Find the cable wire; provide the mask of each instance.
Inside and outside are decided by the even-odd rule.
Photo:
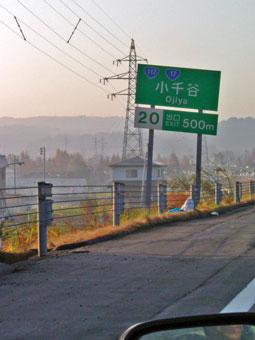
[[[0,191],[4,191],[5,189],[5,191],[10,190],[16,190],[31,189],[37,189],[37,187],[15,187],[17,188],[13,187],[10,187],[6,188],[0,188]],[[18,36],[20,37],[19,34]]]
[[[66,42],[66,40],[51,27],[40,18],[26,6],[19,0],[17,0],[20,4],[49,29],[53,32],[61,39]],[[88,55],[83,51],[81,49],[70,43],[68,44],[77,51],[96,63],[98,64],[109,72],[113,74],[114,72],[93,58]],[[66,54],[67,55],[72,59],[73,59],[84,67],[88,69],[92,72],[99,76],[101,78],[103,78],[103,76],[99,74],[95,71],[90,68],[66,53],[61,49],[60,49],[62,53]],[[98,44],[92,39],[87,36],[84,32],[79,29],[76,30],[79,31],[79,32],[107,53],[113,58],[116,58],[108,52],[101,46]],[[45,0],[43,0],[46,4],[56,12],[63,18],[71,25],[73,26],[73,24],[64,16]],[[64,6],[66,7],[75,15],[80,19],[78,15],[74,12],[67,5],[63,3]],[[118,103],[124,108],[125,108],[124,104],[121,102],[119,98],[117,98]],[[111,88],[116,92],[117,92],[116,88],[110,83]],[[97,32],[102,38],[112,45],[113,44],[103,37]],[[45,38],[41,36],[41,38],[45,40],[49,43],[53,44]],[[28,26],[33,32],[34,30],[33,29],[23,22],[22,21],[23,24]],[[94,30],[92,27],[85,22],[85,24],[89,26],[92,30]],[[55,44],[52,45],[56,48],[59,49]],[[117,48],[122,54],[123,52]],[[40,33],[34,32],[38,35]],[[113,46],[116,48],[114,45]]]
[[[97,88],[108,94],[110,94],[109,92],[95,83],[85,77],[61,62],[54,57],[53,57],[49,54],[34,44],[27,40],[26,41],[14,30],[7,24],[0,19],[0,22],[14,33],[25,42],[43,54],[60,65],[74,74],[83,80],[87,82]],[[2,7],[1,3],[0,6]]]
[[[127,32],[110,16],[104,9],[97,4],[95,0],[91,0],[97,8],[99,8],[104,14],[114,25],[116,25],[117,28],[130,40],[131,40],[131,38]],[[144,54],[141,50],[140,46],[136,44],[136,47],[138,47],[138,51],[139,49],[144,56]]]
[[[52,220],[56,220],[66,218],[70,218],[79,217],[87,215],[91,215],[107,212],[111,212],[114,210],[109,210],[105,211],[102,211],[90,213],[79,214],[75,215],[65,216],[56,216],[52,218]]]
[[[116,57],[114,56],[103,47],[94,40],[91,38],[81,30],[77,28],[77,32],[78,31],[89,40],[99,48],[114,59],[116,59]],[[47,0],[43,0],[45,3],[46,4],[61,17],[72,26],[73,26],[73,23],[68,19],[61,13],[55,8],[50,4],[49,4]]]
[[[103,197],[101,198],[91,198],[83,200],[74,200],[75,203],[76,201],[79,202],[96,201],[94,200],[99,201],[108,200],[112,200],[112,196],[104,198]],[[60,202],[62,201],[57,202],[59,201],[54,201],[53,204],[60,203],[58,202],[64,203],[68,203],[68,201],[64,201]],[[70,201],[69,203],[73,202],[74,201]]]
[[[17,226],[21,226],[25,224],[37,223],[40,221],[36,220],[34,221],[26,222],[14,224],[1,227],[4,229],[7,229],[12,228]]]
[[[26,207],[37,206],[37,203],[33,203],[35,204],[28,204],[22,205],[10,206],[4,207],[0,207],[0,210],[9,209],[15,208]]]
[[[80,194],[82,194],[94,195],[97,194],[111,194],[111,191],[102,191],[98,192],[84,192]],[[71,195],[78,194],[80,193],[73,193],[75,194],[69,193],[52,193],[53,196],[60,196]]]
[[[39,213],[36,212],[27,212],[29,213],[20,214],[5,216],[3,217],[7,219],[8,218],[14,218],[18,216],[18,217],[22,216],[35,215]]]
[[[0,200],[8,200],[13,199],[28,198],[35,198],[38,196],[36,195],[28,195],[26,196],[20,196],[6,197],[0,197]]]
[[[127,32],[123,30],[119,24],[103,9],[99,6],[95,0],[91,0],[97,8],[98,8],[103,12],[106,17],[108,17],[108,18],[128,39],[131,39]]]
[[[54,201],[54,204],[61,203],[65,203],[80,202],[85,202],[89,200],[87,199],[83,199],[85,200],[78,199],[80,200],[70,200],[58,201]],[[92,200],[98,200],[96,198]],[[108,198],[103,198],[106,199]]]
[[[86,25],[94,32],[109,44],[117,50],[122,54],[124,55],[124,52],[122,51],[110,41],[106,38],[100,33],[96,30],[83,19],[82,22],[83,23]],[[58,1],[60,2],[70,11],[78,18],[79,18],[79,15],[76,13],[67,5],[61,0]]]
[[[100,74],[89,67],[75,58],[71,55],[63,50],[64,49],[59,48],[56,44],[52,43],[51,41],[44,37],[39,33],[37,32],[30,26],[21,20],[20,21],[23,25],[27,27],[33,32],[52,46],[74,61],[76,62],[83,67],[87,69],[96,75],[100,77],[101,77],[101,74]],[[99,64],[100,66],[104,66],[100,63]],[[93,60],[92,57],[91,60]],[[70,43],[69,45],[71,45]],[[81,51],[80,49],[79,51]]]
[[[64,208],[54,209],[54,211],[52,212],[61,211],[71,210],[78,209],[76,210],[82,209],[95,208],[105,206],[112,206],[112,203],[108,204],[93,205],[85,207],[76,207]]]
[[[93,188],[105,187],[108,188],[106,187],[112,188],[112,185],[108,186],[110,185],[72,185],[73,188],[86,188],[84,187]],[[54,185],[54,188],[68,188],[71,186],[69,185]]]
[[[38,20],[50,30],[55,34],[62,40],[66,43],[66,41],[64,37],[63,37],[55,30],[50,26],[43,20],[38,16],[30,9],[26,6],[19,0],[15,0],[23,7]],[[69,45],[73,48],[81,53],[92,61],[94,62],[108,71],[108,72],[113,73],[110,69],[105,66],[91,57],[87,54],[81,50],[77,48],[73,45],[71,44],[67,44]],[[22,22],[20,19],[18,20],[21,22]],[[5,7],[1,5],[3,8]],[[31,27],[28,28],[32,29]],[[45,38],[44,38],[45,40],[47,39]],[[101,76],[98,74],[97,74],[97,75]],[[10,13],[9,10],[8,12]],[[23,23],[24,25],[24,22]]]
[[[70,0],[74,3],[88,16],[100,26],[106,31],[113,37],[122,44],[126,47],[129,48],[129,46],[121,41],[119,38],[110,31],[96,19],[91,15],[81,6],[75,1],[74,0]],[[123,51],[122,51],[107,39],[105,38],[98,32],[94,29],[88,24],[86,22],[86,20],[83,20],[83,24],[84,23],[87,25],[96,33],[105,40],[112,46],[116,49],[121,53],[124,54]],[[63,0],[57,0],[60,2],[67,8],[75,15],[78,17],[79,17],[70,7],[65,4]]]
[[[98,194],[95,192],[81,192],[71,193],[73,192],[67,193],[68,192],[64,193],[52,193],[52,195],[57,196],[68,196],[72,195],[73,196],[78,195],[82,196],[88,194]],[[110,190],[109,192],[100,192],[102,193],[111,194]],[[99,191],[98,193],[100,193]]]

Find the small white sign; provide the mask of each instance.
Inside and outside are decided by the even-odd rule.
[[[135,112],[135,119],[134,126],[138,128],[156,129],[161,130],[162,130],[163,116],[163,111],[162,109],[148,108],[136,107]]]

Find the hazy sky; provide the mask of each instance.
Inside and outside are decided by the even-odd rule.
[[[219,102],[219,119],[223,120],[232,117],[255,117],[255,97],[254,93],[255,77],[255,50],[254,46],[255,28],[254,22],[255,12],[255,0],[95,0],[0,0],[0,82],[1,86],[0,97],[0,116],[25,117],[40,115],[92,115],[99,116],[118,115],[125,116],[126,98],[122,97],[117,101],[107,100],[107,94],[116,91],[109,85],[104,86],[98,82],[100,78],[124,72],[126,68],[113,66],[113,58],[121,58],[128,55],[131,38],[135,39],[137,54],[146,57],[151,64],[218,70],[222,71]],[[80,17],[82,20],[69,45],[66,42]],[[111,84],[118,90],[125,89],[128,84],[114,80]],[[27,41],[23,40],[13,15],[17,17]],[[51,45],[48,41],[57,46],[60,50]],[[85,80],[91,81],[95,86]]]

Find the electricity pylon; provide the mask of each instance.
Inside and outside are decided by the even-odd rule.
[[[123,62],[129,62],[129,67],[128,71],[120,74],[109,77],[103,78],[104,83],[110,80],[114,80],[124,79],[128,80],[128,88],[112,94],[108,96],[113,100],[116,96],[123,95],[127,96],[127,100],[126,115],[123,141],[122,160],[129,158],[127,157],[138,156],[143,157],[143,147],[141,129],[136,128],[134,127],[135,107],[136,82],[137,70],[137,62],[147,62],[147,59],[140,57],[136,55],[135,43],[133,39],[131,41],[130,52],[128,56],[121,59],[116,59],[117,66]]]

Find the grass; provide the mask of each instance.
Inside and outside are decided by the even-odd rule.
[[[189,193],[185,192],[177,191],[179,192],[168,192],[167,195],[167,205],[169,208],[169,209],[173,207],[181,208],[181,207],[185,201],[190,195]]]
[[[97,215],[89,214],[82,217],[78,224],[67,220],[58,225],[55,222],[53,226],[47,227],[47,234],[48,248],[54,248],[59,245],[91,239],[110,234],[113,237],[119,237],[123,235],[174,222],[179,221],[183,221],[210,216],[211,212],[214,211],[221,213],[243,206],[255,203],[255,200],[247,200],[238,204],[233,202],[233,197],[225,197],[220,205],[216,205],[213,199],[204,202],[200,202],[196,209],[188,212],[166,213],[158,215],[156,207],[152,208],[149,215],[148,209],[127,209],[121,216],[121,225],[117,227],[112,226],[111,221],[112,217],[109,213],[102,222]],[[37,252],[37,226],[34,222],[29,225],[25,225],[18,229],[12,228],[13,236],[4,240],[3,252],[0,251],[0,262],[6,262],[6,255],[8,258],[17,256],[18,261],[33,255]],[[32,248],[34,250],[28,250]],[[14,261],[12,259],[8,261]]]
[[[12,264],[18,262],[23,261],[27,259],[32,256],[37,255],[37,253],[38,253],[36,249],[32,249],[24,252],[14,253],[10,252],[0,251],[0,264],[1,262],[3,263]]]
[[[112,214],[111,211],[102,213],[98,213],[100,208],[98,205],[96,200],[90,200],[90,202],[82,202],[79,206],[69,205],[62,206],[58,204],[54,205],[53,223],[52,226],[47,227],[47,233],[48,247],[51,248],[58,244],[59,240],[64,242],[68,239],[70,240],[79,238],[85,232],[99,228],[110,223]],[[32,215],[35,217],[28,223],[25,223],[18,227],[9,225],[17,222],[7,220],[2,230],[2,237],[3,241],[2,250],[9,252],[23,252],[32,248],[37,248],[37,230],[36,215]],[[102,204],[107,202],[107,197]],[[79,215],[72,218],[71,215]]]

